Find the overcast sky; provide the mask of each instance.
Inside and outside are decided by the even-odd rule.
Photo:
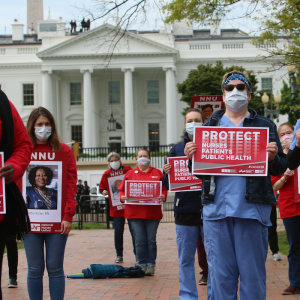
[[[81,20],[83,16],[79,8],[84,4],[88,5],[92,0],[76,0],[72,1],[68,0],[44,0],[44,19],[47,19],[49,15],[49,7],[50,11],[51,19],[57,19],[63,16],[63,20],[68,22],[72,19]],[[11,25],[15,19],[17,19],[24,24],[24,33],[26,33],[27,13],[27,0],[1,0],[0,34],[11,34],[12,29]],[[228,21],[222,21],[221,28],[239,28],[244,31],[249,32],[257,27],[251,20],[239,19],[240,20]],[[157,27],[163,24],[158,13],[151,10],[148,17],[148,21],[142,28],[138,26],[130,28],[135,29],[153,30],[156,24],[155,20],[157,17]],[[103,24],[103,20],[95,21],[91,26],[92,29]]]

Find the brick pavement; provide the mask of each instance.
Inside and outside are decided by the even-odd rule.
[[[66,279],[66,292],[65,299],[69,300],[90,299],[100,299],[104,300],[115,299],[139,300],[150,299],[166,299],[175,300],[179,299],[178,294],[178,263],[175,232],[175,226],[172,222],[171,224],[160,224],[158,232],[158,248],[157,269],[154,277],[147,277],[139,279],[107,279],[103,280],[81,279]],[[113,263],[115,258],[115,252],[113,242],[113,230],[84,230],[82,231],[74,230],[69,238],[66,249],[65,260],[65,274],[80,273],[82,268],[86,268],[92,263]],[[282,296],[281,291],[288,286],[288,265],[286,257],[282,255],[282,262],[273,262],[270,252],[267,261],[267,300],[286,299],[300,299],[300,297],[292,296]],[[26,284],[26,279],[27,267],[24,249],[19,251],[19,270],[18,279],[19,285],[18,289],[9,289],[5,286],[8,280],[8,273],[6,255],[4,259],[3,278],[2,283],[4,300],[11,299],[28,299]],[[131,240],[128,228],[125,228],[124,247],[125,250],[123,266],[133,266],[135,262],[132,247]],[[48,288],[48,279],[46,275],[44,278],[44,299],[50,299]],[[205,286],[198,286],[199,299],[207,299]],[[199,269],[196,263],[196,280],[200,280]]]

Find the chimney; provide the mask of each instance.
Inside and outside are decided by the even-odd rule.
[[[213,36],[220,36],[221,34],[221,30],[220,26],[221,20],[218,15],[216,15],[212,17],[210,28],[210,35]]]
[[[13,24],[12,25],[12,41],[22,41],[24,40],[24,36],[23,31],[24,24],[19,23],[17,19],[15,19]]]

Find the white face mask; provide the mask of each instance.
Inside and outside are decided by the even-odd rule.
[[[42,127],[35,127],[35,135],[37,139],[43,142],[47,141],[48,139],[51,135],[52,131],[52,127],[48,127],[44,126]]]
[[[238,91],[235,87],[234,90],[231,92],[227,92],[227,93],[225,97],[225,103],[227,107],[231,110],[235,112],[239,112],[243,110],[243,109],[248,103],[248,95],[246,90],[242,91]]]
[[[194,131],[194,127],[199,127],[203,125],[203,123],[191,122],[193,123],[186,123],[186,132],[192,136],[193,136]]]
[[[118,170],[120,167],[120,162],[118,161],[114,161],[110,163],[110,167],[114,170]]]

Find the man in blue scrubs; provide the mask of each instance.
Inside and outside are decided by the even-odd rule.
[[[267,177],[217,176],[204,175],[199,177],[203,180],[202,202],[204,206],[203,211],[205,246],[209,268],[209,276],[207,292],[209,300],[237,300],[238,279],[240,279],[240,300],[266,300],[266,272],[265,265],[268,249],[268,233],[267,226],[271,226],[270,218],[271,206],[276,202],[271,183],[270,175],[278,176],[285,172],[287,165],[286,157],[283,153],[275,124],[271,120],[259,115],[254,111],[248,108],[248,104],[251,98],[251,82],[246,75],[238,71],[233,71],[224,75],[222,84],[223,100],[226,105],[226,110],[220,110],[214,113],[204,126],[239,127],[269,127],[269,142],[266,148],[268,155],[268,169],[269,173]],[[191,160],[196,148],[196,144],[192,142],[185,145],[185,153]]]

